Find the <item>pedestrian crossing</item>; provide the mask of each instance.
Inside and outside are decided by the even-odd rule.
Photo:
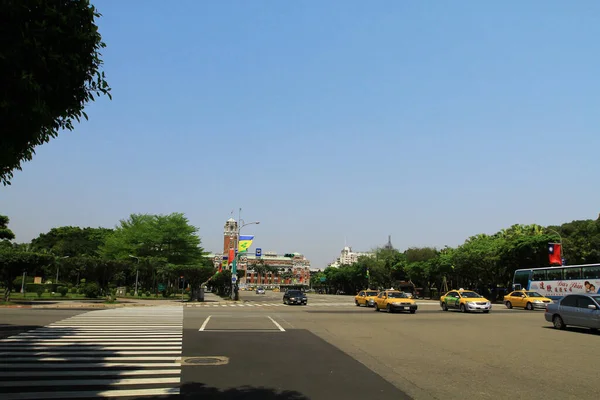
[[[182,341],[183,307],[158,307],[140,308],[136,307],[93,311],[77,315],[34,330],[0,340],[0,399],[7,400],[96,398],[103,397],[115,398],[178,395],[181,370],[180,361]]]
[[[185,307],[197,307],[220,308],[228,308],[251,307],[257,308],[266,307],[295,307],[279,303],[270,303],[249,302],[245,303],[236,303],[232,304],[228,303],[225,304],[221,303],[216,304],[212,303],[200,303],[186,304]],[[333,303],[322,303],[318,302],[310,303],[310,302],[305,306],[301,306],[304,307],[357,307],[354,303],[343,302]],[[417,305],[429,306],[431,305],[439,307],[439,303],[428,302],[426,303],[417,303]]]

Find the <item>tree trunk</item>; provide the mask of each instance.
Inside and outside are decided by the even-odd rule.
[[[4,301],[6,302],[10,301],[10,295],[11,291],[9,286],[8,284],[5,290],[4,297]]]

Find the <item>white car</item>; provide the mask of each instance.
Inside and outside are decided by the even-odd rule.
[[[256,294],[265,294],[265,289],[261,287],[260,287],[256,289]]]

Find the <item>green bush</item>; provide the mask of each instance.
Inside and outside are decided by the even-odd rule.
[[[150,297],[151,296],[151,292],[150,291],[146,291],[146,293],[145,293],[147,297]]]
[[[71,294],[77,294],[78,290],[77,288],[73,287],[70,289]]]
[[[83,287],[86,283],[86,279],[81,279],[80,282],[80,283]]]
[[[73,288],[74,285],[72,283],[68,283],[67,286],[69,289]]]
[[[68,287],[64,286],[60,286],[59,288],[58,286],[57,292],[63,297],[65,297],[68,293],[69,290]]]
[[[99,297],[100,293],[100,287],[95,283],[88,283],[90,284],[86,284],[83,288],[83,294],[88,298],[95,298]]]
[[[130,296],[134,296],[135,295],[135,291],[134,290],[130,290],[129,294]]]
[[[38,298],[41,298],[45,290],[44,285],[40,284],[39,283],[35,289],[35,292],[38,296]]]
[[[165,289],[162,293],[163,297],[167,298],[171,297],[172,293],[173,293],[171,289],[169,288]]]

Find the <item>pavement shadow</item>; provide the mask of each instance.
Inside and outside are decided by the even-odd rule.
[[[600,336],[600,331],[591,329],[592,328],[575,327],[567,326],[564,331],[567,332],[577,333],[581,334],[598,335]],[[543,326],[544,329],[554,330],[558,330],[552,326]]]
[[[43,327],[40,325],[32,325],[10,324],[0,324],[0,340],[5,338],[32,330],[34,330]]]
[[[194,399],[237,400],[242,399],[255,400],[309,400],[309,398],[301,393],[296,391],[287,390],[281,391],[272,388],[260,387],[244,386],[236,388],[221,389],[205,385],[201,383],[184,383],[181,387],[180,399]]]

